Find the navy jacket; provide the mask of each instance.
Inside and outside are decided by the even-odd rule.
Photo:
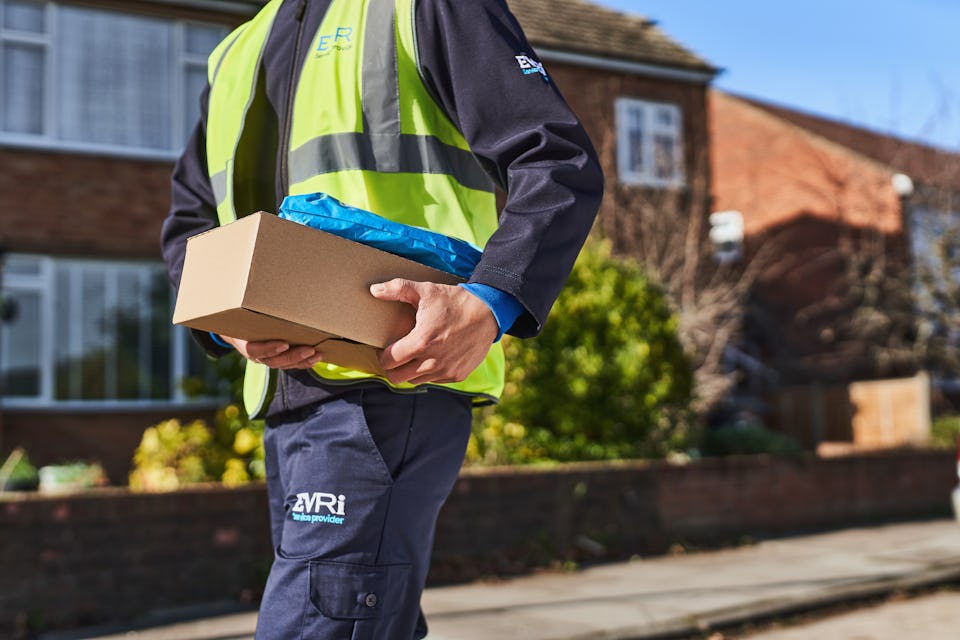
[[[485,247],[484,254],[470,281],[491,285],[514,296],[525,309],[508,333],[521,337],[533,336],[540,330],[593,223],[602,195],[603,179],[596,153],[584,130],[546,73],[529,72],[536,55],[503,0],[417,0],[416,16],[420,61],[427,87],[460,131],[491,178],[507,192],[498,228]],[[280,137],[286,128],[291,88],[329,4],[329,0],[286,0],[280,9],[266,43],[261,74],[265,94],[260,143],[265,188],[259,199],[264,210],[277,211],[286,191],[286,178],[278,154]],[[171,210],[163,226],[161,241],[172,284],[178,286],[187,238],[217,226],[215,202],[206,169],[205,142],[207,91],[201,97],[201,117],[173,171]],[[299,406],[311,398],[333,392],[319,387],[308,372],[288,372],[289,382],[277,408]],[[208,338],[195,332],[207,351],[216,355],[224,351]],[[296,29],[303,28],[300,50],[296,50]]]

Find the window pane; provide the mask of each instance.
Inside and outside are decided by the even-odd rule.
[[[627,115],[625,125],[627,129],[626,139],[628,144],[628,170],[635,173],[642,173],[644,168],[644,151],[645,135],[644,110],[640,107],[631,105],[626,110]]]
[[[674,115],[674,110],[668,107],[660,107],[656,109],[656,123],[660,126],[669,128],[675,126]]]
[[[44,52],[42,46],[17,43],[4,43],[2,51],[3,69],[2,103],[3,113],[3,130],[16,133],[42,134]]]
[[[40,274],[40,260],[37,256],[15,255],[8,255],[3,262],[3,274],[7,276],[35,276]]]
[[[187,24],[185,31],[185,45],[186,53],[204,56],[208,56],[224,36],[224,29],[217,27],[192,24]]]
[[[675,175],[677,165],[676,142],[675,138],[669,135],[659,134],[654,137],[656,170],[656,174],[658,178],[667,179],[672,179]]]
[[[14,291],[4,294],[10,296],[17,308],[17,314],[12,322],[0,325],[1,341],[0,366],[2,390],[6,397],[37,397],[41,394],[40,335],[40,296],[38,292],[26,292]]]
[[[104,280],[102,270],[93,268],[83,268],[81,278],[82,302],[79,318],[81,325],[82,352],[80,366],[81,376],[81,398],[88,400],[104,399],[106,395],[106,368],[107,336],[105,332],[107,321],[105,311],[105,297]]]
[[[53,302],[55,310],[54,347],[55,359],[55,382],[54,397],[58,400],[78,400],[81,396],[81,374],[80,365],[82,357],[82,340],[81,325],[73,320],[74,314],[80,307],[82,296],[80,288],[80,272],[65,265],[58,265],[55,273],[54,298]]]
[[[171,340],[173,328],[171,321],[172,310],[170,303],[171,297],[170,286],[165,273],[160,268],[151,273],[149,296],[151,313],[150,318],[151,335],[150,370],[150,397],[154,399],[170,399],[173,395],[171,384]]]
[[[643,132],[639,129],[635,129],[628,132],[629,152],[628,169],[633,172],[638,173],[642,173],[644,164],[643,159]]]
[[[116,341],[117,395],[119,399],[136,399],[141,397],[141,379],[147,373],[141,370],[141,364],[150,354],[141,352],[144,342],[149,345],[148,327],[141,326],[141,310],[145,307],[141,298],[139,270],[131,270],[118,274],[118,301],[116,311]]]
[[[8,0],[4,3],[3,12],[3,26],[7,29],[37,33],[44,33],[44,14],[43,5],[39,3],[20,0]]]
[[[58,68],[62,97],[59,116],[61,139],[158,149],[171,149],[171,56],[172,24],[162,20],[64,6],[59,10]]]

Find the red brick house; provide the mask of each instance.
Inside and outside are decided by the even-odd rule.
[[[38,465],[75,459],[101,459],[115,483],[124,481],[132,452],[144,428],[170,416],[208,415],[221,398],[186,398],[178,383],[185,375],[204,375],[205,359],[193,348],[186,333],[169,325],[171,302],[158,250],[159,228],[168,207],[168,180],[174,158],[197,115],[197,97],[205,81],[205,57],[218,40],[263,4],[253,0],[0,0],[0,243],[6,251],[2,273],[3,295],[17,305],[17,318],[0,326],[0,456],[22,444]],[[510,4],[551,75],[586,124],[601,153],[611,193],[622,188],[683,190],[690,181],[707,176],[706,158],[694,151],[706,143],[706,95],[716,69],[666,36],[650,20],[616,13],[579,0],[511,0]]]
[[[960,191],[960,155],[791,109],[714,91],[710,94],[711,168],[714,211],[737,211],[742,217],[745,261],[771,245],[776,258],[765,265],[754,294],[748,349],[779,375],[779,383],[834,382],[912,374],[919,360],[905,357],[910,337],[898,335],[899,328],[890,314],[877,313],[871,326],[866,317],[885,303],[908,315],[919,309],[913,298],[920,289],[911,275],[923,260],[933,259],[932,248],[946,221],[957,215]],[[870,296],[880,297],[867,307]]]

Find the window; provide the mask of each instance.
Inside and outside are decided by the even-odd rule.
[[[77,6],[29,0],[0,0],[0,141],[27,145],[167,157],[181,148],[199,115],[198,98],[206,80],[206,57],[227,32],[224,26],[162,19]]]
[[[183,329],[170,326],[171,296],[164,268],[155,263],[56,259],[15,253],[7,258],[3,273],[4,297],[12,299],[16,309],[14,319],[0,327],[0,380],[4,404],[16,406],[54,406],[80,403],[129,405],[185,401],[178,382],[188,375],[212,381],[205,357]]]
[[[616,102],[616,119],[618,150],[618,174],[621,181],[626,184],[662,187],[683,185],[683,150],[681,133],[682,121],[680,110],[676,105],[651,102],[628,98],[619,98]]]

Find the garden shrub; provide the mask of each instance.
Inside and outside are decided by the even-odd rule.
[[[212,429],[201,419],[185,425],[174,419],[168,420],[145,430],[140,443],[134,454],[134,468],[129,477],[130,488],[135,491],[170,491],[189,484],[204,482],[221,482],[229,487],[264,479],[263,422],[248,420],[245,413],[237,404],[229,404],[217,412]]]
[[[785,435],[770,430],[758,424],[746,423],[742,424],[726,425],[707,430],[700,445],[700,453],[704,456],[718,456],[764,454],[786,455],[800,453],[803,449],[795,440]]]
[[[947,415],[936,418],[931,425],[931,444],[937,448],[954,449],[960,445],[960,416],[956,415]]]
[[[591,241],[584,249],[540,336],[530,340],[503,338],[507,359],[507,382],[500,405],[477,413],[466,462],[488,464],[659,457],[687,447],[691,436],[687,414],[693,390],[692,372],[677,335],[678,321],[669,308],[665,293],[647,279],[637,263],[612,256],[608,243]]]

